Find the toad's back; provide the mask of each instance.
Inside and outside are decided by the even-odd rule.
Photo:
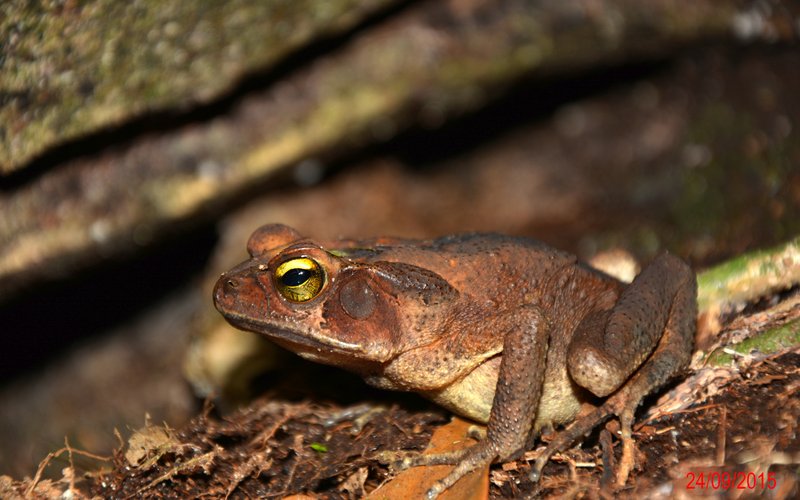
[[[347,251],[356,259],[365,263],[383,261],[411,264],[437,273],[462,294],[473,297],[477,300],[496,302],[498,307],[518,305],[522,303],[538,303],[544,300],[547,306],[554,306],[559,296],[573,288],[580,296],[586,296],[581,285],[619,290],[621,284],[612,278],[578,262],[575,256],[532,239],[487,233],[471,233],[444,237],[429,241],[409,240],[374,240],[352,242],[352,250]]]

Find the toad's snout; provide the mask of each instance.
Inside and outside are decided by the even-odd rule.
[[[222,274],[215,285],[213,292],[213,299],[215,307],[219,312],[224,314],[227,311],[229,311],[237,291],[240,286],[239,280],[234,277],[230,277],[226,274]]]
[[[249,309],[265,301],[259,281],[259,274],[265,266],[257,262],[247,261],[221,275],[214,286],[213,299],[216,309],[225,316],[250,312]]]

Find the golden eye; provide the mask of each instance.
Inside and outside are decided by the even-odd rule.
[[[314,260],[304,257],[289,260],[279,265],[274,273],[274,279],[279,293],[288,300],[295,302],[304,302],[312,299],[317,296],[323,287],[325,280],[325,274],[321,266]]]

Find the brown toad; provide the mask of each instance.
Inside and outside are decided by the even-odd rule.
[[[576,421],[553,440],[534,466],[535,477],[553,453],[564,448],[611,414],[620,417],[624,455],[616,478],[623,484],[633,464],[631,429],[634,412],[642,398],[687,366],[692,348],[697,308],[695,275],[683,261],[664,252],[627,285],[576,260],[574,256],[532,240],[491,234],[469,234],[424,241],[378,238],[372,240],[320,242],[305,238],[287,226],[267,225],[253,233],[247,247],[252,258],[221,276],[213,293],[217,309],[236,327],[257,332],[305,358],[356,372],[377,387],[417,392],[452,411],[488,425],[486,438],[464,452],[406,458],[405,465],[444,463],[457,464],[451,473],[432,487],[428,496],[436,496],[472,469],[491,462],[512,460],[526,450],[543,427]],[[575,421],[588,391],[606,401]]]

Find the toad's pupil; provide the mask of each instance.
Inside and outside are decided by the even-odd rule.
[[[298,286],[303,284],[310,278],[312,274],[312,270],[302,269],[291,269],[284,274],[281,278],[281,282],[286,286]]]

